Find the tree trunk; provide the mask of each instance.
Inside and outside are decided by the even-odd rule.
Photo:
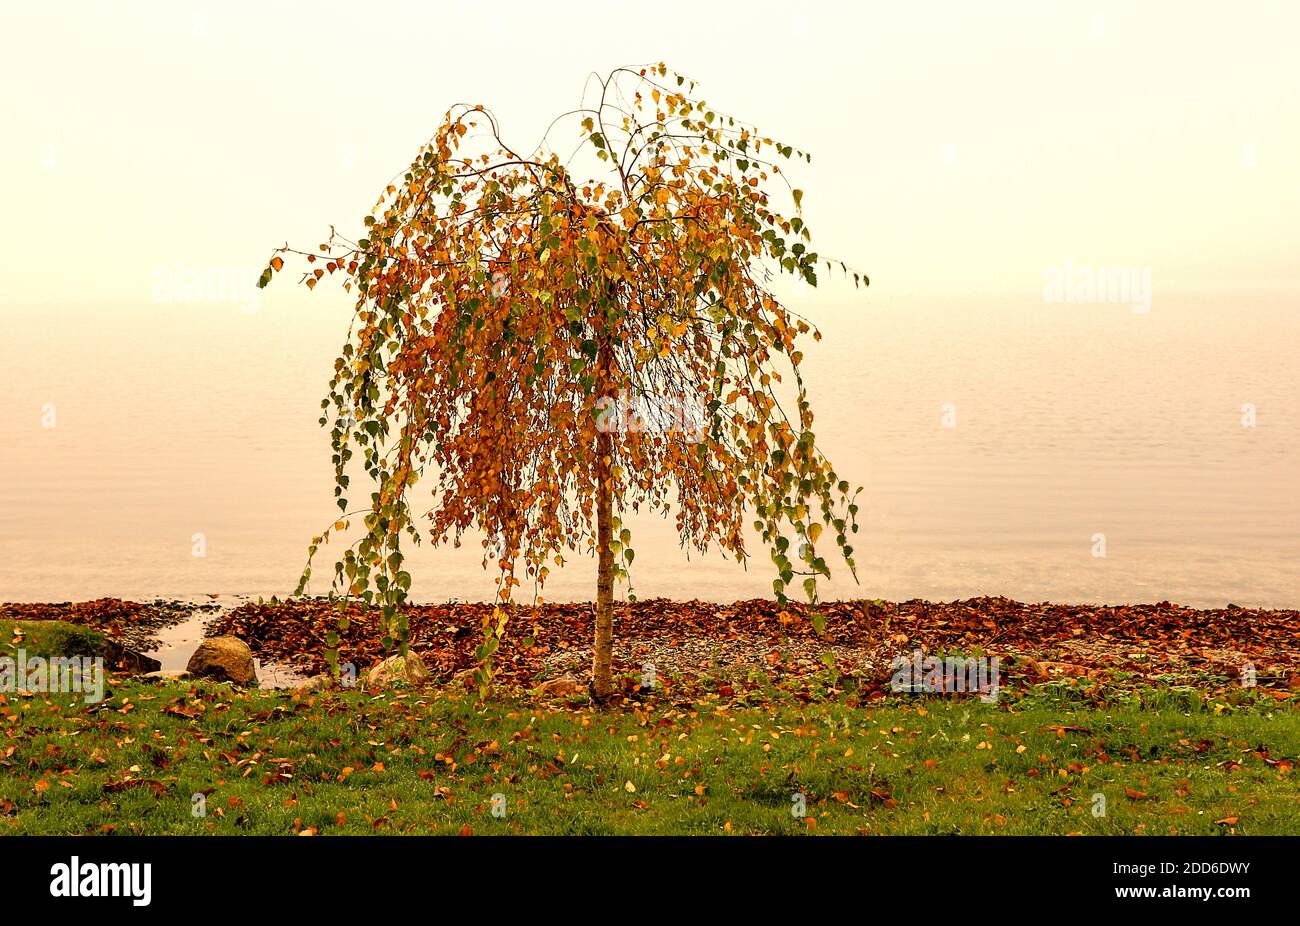
[[[612,694],[613,586],[612,520],[613,516],[611,480],[607,461],[611,450],[610,436],[605,432],[597,436],[598,472],[597,495],[597,527],[598,569],[592,677],[592,694],[596,703],[604,703]]]
[[[613,529],[612,466],[613,443],[609,431],[598,431],[596,438],[596,496],[598,570],[591,693],[598,705],[606,702],[612,694],[613,593],[614,568],[613,553],[611,546]],[[610,389],[610,370],[612,354],[608,341],[602,336],[597,361],[597,395],[608,396]]]

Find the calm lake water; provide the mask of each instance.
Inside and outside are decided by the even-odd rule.
[[[1123,305],[1046,303],[1037,290],[997,297],[912,297],[874,289],[864,301],[820,293],[807,311],[826,337],[809,348],[805,367],[821,442],[843,477],[865,486],[863,528],[857,539],[860,586],[837,575],[830,596],[951,599],[980,595],[1104,603],[1169,600],[1200,606],[1300,607],[1300,370],[1300,295],[1293,291],[1155,293],[1149,313]],[[342,295],[242,306],[232,302],[81,308],[3,307],[0,420],[0,600],[78,600],[101,596],[284,595],[296,584],[309,538],[334,518],[328,438],[315,421],[349,311]],[[759,548],[747,571],[720,557],[687,558],[663,521],[632,522],[638,552],[633,577],[638,595],[722,600],[771,594],[771,563]],[[417,599],[489,599],[494,591],[476,545],[458,550],[420,547],[413,566]],[[546,598],[593,598],[596,572],[590,559],[574,557],[547,582]],[[195,535],[202,534],[206,556],[194,557]],[[1242,425],[1250,403],[1256,426]]]

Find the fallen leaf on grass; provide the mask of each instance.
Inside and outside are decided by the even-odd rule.
[[[1043,727],[1049,729],[1056,733],[1057,737],[1064,737],[1066,732],[1090,733],[1091,729],[1079,726],[1048,724]]]
[[[166,787],[161,781],[146,779],[125,779],[118,781],[105,782],[102,789],[109,792],[119,792],[138,787],[146,787],[154,791],[156,796],[160,797],[166,792]]]
[[[872,798],[880,802],[887,808],[892,808],[897,805],[897,801],[892,798],[892,791],[880,789],[874,789],[869,792]]]

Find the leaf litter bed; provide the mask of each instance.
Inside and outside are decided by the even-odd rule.
[[[769,683],[800,692],[849,678],[858,696],[882,694],[889,688],[892,658],[913,653],[1000,656],[1002,675],[1034,682],[1069,677],[1086,686],[1091,681],[1178,682],[1202,687],[1237,686],[1245,663],[1254,665],[1258,686],[1285,695],[1300,689],[1300,611],[1240,609],[1198,610],[1167,603],[1124,606],[1029,605],[1003,598],[980,598],[948,603],[844,601],[820,605],[826,626],[820,635],[812,624],[808,606],[757,599],[725,604],[655,599],[616,605],[615,665],[629,694],[639,688],[645,666],[653,664],[656,680],[690,690],[704,683],[753,690]],[[497,684],[527,689],[567,671],[583,679],[590,662],[591,607],[590,603],[513,606],[510,627],[495,660]],[[239,635],[263,656],[307,673],[325,670],[325,635],[337,628],[337,607],[317,598],[269,604],[247,604],[217,617],[210,632]],[[412,649],[419,653],[437,680],[446,681],[474,666],[482,619],[492,610],[489,603],[413,605],[408,610]],[[351,605],[349,629],[340,633],[340,659],[363,669],[383,657],[378,616]]]
[[[1212,690],[1239,686],[1242,668],[1251,663],[1259,686],[1282,699],[1300,694],[1300,610],[1194,609],[1168,603],[1125,606],[1027,604],[996,596],[943,603],[915,600],[899,603],[859,600],[824,603],[818,607],[826,622],[819,635],[806,605],[758,599],[726,603],[656,599],[616,604],[615,666],[627,695],[637,698],[646,666],[653,666],[656,683],[685,697],[709,688],[728,696],[774,686],[806,696],[816,692],[851,690],[851,701],[883,696],[889,689],[892,659],[919,651],[928,655],[999,656],[1003,684],[1063,680],[1083,688],[1165,682]],[[584,679],[590,662],[591,603],[511,605],[511,624],[495,660],[495,684],[527,690],[567,672]],[[338,606],[321,599],[247,603],[212,617],[208,635],[233,634],[248,642],[258,656],[306,676],[327,670],[325,635],[337,630]],[[420,654],[436,681],[464,683],[464,671],[474,667],[481,623],[493,606],[484,602],[411,605],[408,610],[412,649]],[[136,643],[203,606],[161,601],[148,604],[104,599],[82,604],[0,604],[0,618],[71,620]],[[378,616],[355,603],[348,606],[349,629],[340,632],[340,659],[363,670],[385,656]]]
[[[93,628],[126,647],[141,652],[151,651],[159,645],[158,632],[191,619],[199,614],[216,610],[216,605],[161,599],[145,603],[112,598],[103,598],[85,602],[35,603],[0,603],[0,620],[58,620]]]

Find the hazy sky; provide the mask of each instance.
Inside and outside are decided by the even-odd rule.
[[[1266,286],[1295,278],[1300,158],[1300,72],[1293,53],[1300,11],[1294,3],[988,3],[978,4],[450,3],[187,4],[103,0],[12,6],[5,12],[0,67],[5,86],[0,172],[6,315],[36,304],[106,306],[147,300],[161,267],[261,269],[275,243],[314,244],[332,222],[354,231],[380,189],[409,159],[452,101],[481,101],[500,114],[508,139],[530,147],[551,115],[576,104],[588,71],[661,59],[698,80],[705,99],[814,154],[797,178],[819,247],[867,269],[881,294],[1034,288],[1047,267],[1065,262],[1151,267],[1155,286]],[[291,286],[266,298],[299,299]]]
[[[301,569],[303,545],[332,514],[328,437],[315,422],[352,302],[336,287],[250,289],[277,244],[317,244],[332,224],[355,236],[381,188],[404,168],[453,102],[480,102],[495,110],[512,144],[530,150],[554,115],[576,106],[591,71],[661,60],[697,79],[707,101],[814,155],[812,165],[792,165],[817,247],[871,273],[865,299],[844,282],[794,294],[826,335],[805,362],[820,438],[847,479],[868,486],[862,587],[839,592],[951,597],[982,593],[1074,600],[1190,600],[1295,605],[1296,331],[1300,302],[1300,68],[1294,63],[1299,4],[1083,3],[590,3],[178,3],[91,0],[78,4],[9,4],[0,23],[3,142],[0,153],[0,599],[288,591]],[[685,569],[669,531],[648,524],[635,579],[647,594],[767,595],[771,575],[706,560]],[[1136,270],[1143,295],[1125,305],[1050,305],[1044,284],[1064,264]],[[425,552],[421,596],[491,597],[474,550]],[[591,596],[589,567],[553,579],[551,595]],[[1104,573],[1089,550],[1096,531],[1113,541]],[[1259,428],[1242,426],[1244,402],[1259,410]],[[207,557],[191,554],[194,534],[206,537]]]

